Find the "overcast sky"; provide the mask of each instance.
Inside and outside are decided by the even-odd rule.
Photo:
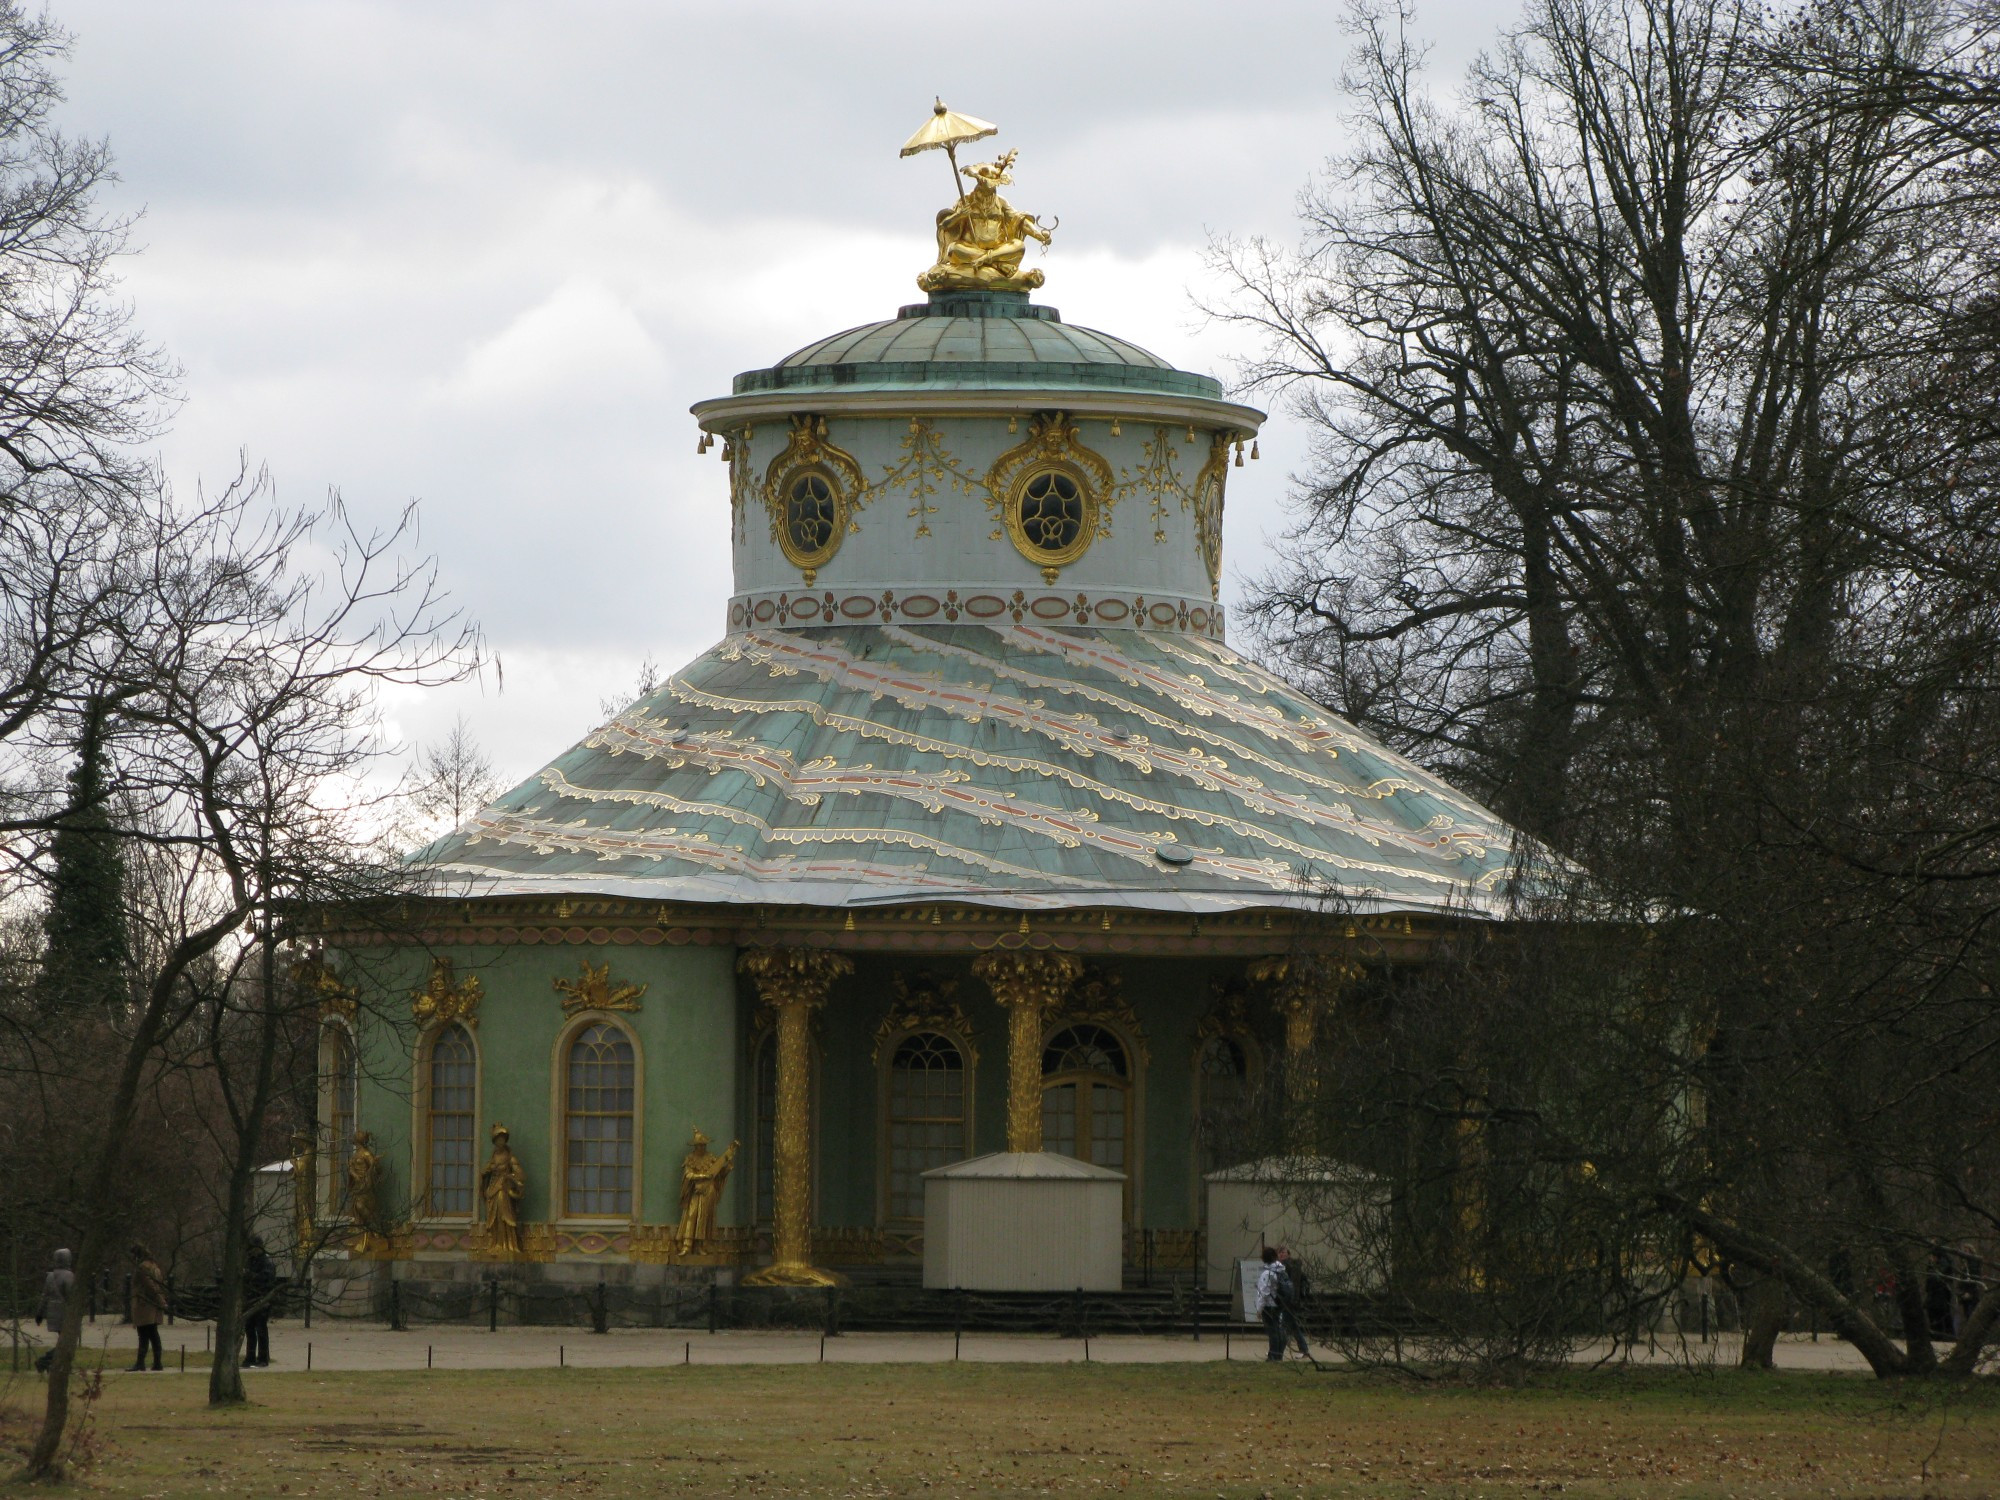
[[[993,147],[1019,150],[1013,201],[1061,222],[1040,299],[1184,366],[1228,377],[1241,337],[1195,313],[1212,234],[1295,236],[1294,198],[1342,136],[1343,5],[1334,3],[767,4],[514,0],[57,0],[53,10],[76,37],[64,117],[73,132],[110,137],[122,177],[113,205],[145,211],[126,276],[141,324],[183,364],[188,397],[165,451],[177,483],[226,478],[246,448],[298,503],[336,485],[364,516],[421,500],[425,543],[504,661],[505,681],[391,702],[391,730],[414,743],[436,738],[461,711],[512,781],[529,773],[599,721],[598,701],[631,683],[644,657],[675,668],[721,636],[728,585],[726,475],[713,454],[697,459],[689,405],[807,342],[912,302],[950,186],[943,157],[897,158],[934,96],[1003,127]],[[1232,475],[1224,598],[1233,604],[1262,565],[1301,446],[1281,418],[1265,430],[1262,462]],[[1439,0],[1419,15],[1445,81],[1513,15],[1513,5]]]

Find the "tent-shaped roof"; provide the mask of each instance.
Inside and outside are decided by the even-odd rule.
[[[1498,911],[1510,876],[1513,834],[1497,817],[1219,643],[1192,634],[1024,625],[790,629],[734,634],[420,857],[473,894],[585,893],[662,901],[847,906],[940,900],[1028,908],[1116,906],[1198,912],[1312,903],[1330,886],[1360,911]]]

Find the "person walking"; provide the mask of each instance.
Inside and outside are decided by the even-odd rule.
[[[1309,1360],[1313,1358],[1301,1325],[1307,1285],[1307,1278],[1303,1267],[1288,1248],[1280,1246],[1277,1251],[1277,1264],[1284,1273],[1278,1289],[1281,1326],[1281,1352],[1286,1334],[1295,1341],[1301,1356]]]
[[[37,1319],[55,1339],[59,1339],[64,1327],[67,1308],[75,1283],[71,1251],[64,1248],[54,1251],[53,1267],[46,1275]],[[38,1372],[47,1373],[54,1358],[55,1350],[53,1345],[36,1359],[35,1367]]]
[[[152,1371],[163,1370],[163,1352],[158,1326],[165,1316],[166,1290],[164,1273],[142,1244],[134,1243],[129,1252],[134,1265],[129,1294],[129,1317],[138,1334],[138,1347],[135,1363],[129,1371],[146,1370],[146,1357],[149,1347],[152,1355]]]
[[[1281,1286],[1287,1279],[1276,1248],[1266,1245],[1261,1252],[1263,1264],[1257,1283],[1257,1310],[1266,1332],[1268,1343],[1267,1362],[1279,1362],[1283,1360],[1286,1343],[1286,1332],[1284,1328]]]
[[[269,1345],[269,1321],[277,1280],[273,1263],[260,1236],[252,1236],[249,1241],[244,1283],[245,1306],[244,1323],[245,1350],[243,1367],[265,1368],[271,1363]]]

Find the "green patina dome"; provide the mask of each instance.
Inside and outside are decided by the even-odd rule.
[[[862,325],[813,342],[768,368],[739,374],[733,382],[733,394],[829,388],[1061,386],[1221,399],[1223,387],[1212,378],[1178,370],[1140,346],[1099,331],[1063,323],[1056,309],[1031,303],[1027,292],[933,292],[928,302],[903,307],[896,318]]]

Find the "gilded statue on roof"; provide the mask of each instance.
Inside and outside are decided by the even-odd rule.
[[[996,190],[1011,183],[1010,170],[1018,154],[1010,150],[994,161],[959,169],[955,146],[996,134],[998,127],[987,121],[948,109],[940,98],[931,117],[901,148],[904,157],[941,148],[949,159],[958,196],[953,206],[937,213],[937,263],[918,277],[918,286],[927,292],[958,290],[1028,291],[1044,284],[1042,271],[1021,269],[1030,239],[1047,246],[1059,221],[1043,226],[1034,215],[1015,210]],[[968,190],[963,179],[971,176],[974,185]]]
[[[1029,240],[1049,245],[1054,226],[1043,227],[1034,215],[1016,210],[996,189],[1012,183],[1009,171],[1017,155],[1011,150],[993,162],[976,164],[964,170],[974,183],[953,206],[937,213],[938,262],[918,277],[918,286],[925,291],[981,289],[1023,291],[1040,287],[1046,278],[1040,269],[1022,269]]]

